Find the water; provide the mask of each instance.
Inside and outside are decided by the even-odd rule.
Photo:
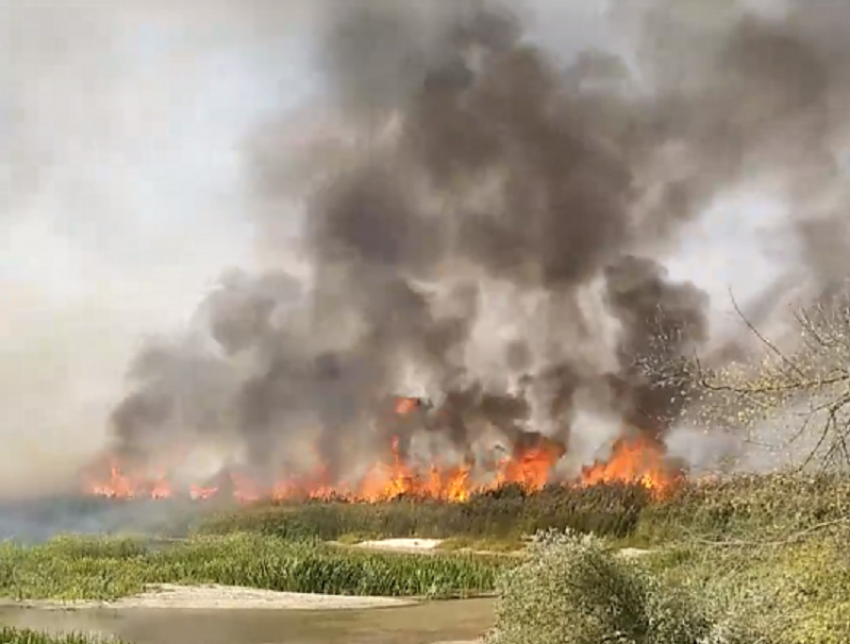
[[[0,623],[45,631],[98,633],[103,636],[114,636],[136,644],[428,644],[441,641],[476,639],[493,624],[493,602],[489,598],[472,600],[435,602],[406,607],[360,610],[316,611],[272,610],[95,609],[77,610],[51,610],[10,607],[0,608]]]

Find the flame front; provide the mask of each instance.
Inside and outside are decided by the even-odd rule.
[[[542,436],[534,443],[515,447],[511,454],[497,463],[487,482],[476,482],[473,477],[474,463],[446,466],[436,463],[424,468],[413,467],[401,454],[399,436],[392,436],[386,462],[376,462],[356,484],[350,487],[332,484],[322,463],[311,475],[283,478],[269,486],[243,474],[232,472],[216,484],[190,485],[185,495],[199,502],[230,495],[237,502],[248,503],[266,498],[276,500],[305,499],[339,499],[372,503],[396,499],[404,496],[453,502],[463,502],[473,494],[515,484],[530,492],[540,490],[550,482],[555,467],[567,451],[565,446],[557,441]],[[583,468],[580,477],[566,485],[582,486],[618,482],[642,485],[659,497],[670,491],[678,480],[665,461],[663,446],[640,435],[632,439],[622,438],[614,444],[610,458]],[[108,462],[108,475],[99,479],[88,477],[84,492],[94,495],[121,499],[142,498],[163,499],[173,496],[175,488],[163,472],[151,477],[128,472],[114,458]],[[412,413],[421,403],[416,399],[400,398],[394,406],[395,413],[402,416]]]
[[[630,439],[622,438],[614,443],[611,455],[608,460],[583,468],[581,476],[582,485],[592,485],[602,483],[628,482],[641,484],[658,496],[666,494],[675,484],[678,478],[665,461],[663,449],[659,444],[642,435]]]

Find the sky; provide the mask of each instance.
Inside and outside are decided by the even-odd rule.
[[[72,456],[88,453],[104,439],[108,410],[119,396],[128,359],[148,334],[177,332],[186,325],[203,294],[229,265],[250,268],[258,261],[256,232],[245,210],[250,208],[248,143],[267,119],[295,118],[322,90],[311,64],[311,39],[303,2],[279,2],[270,14],[266,0],[210,0],[199,18],[191,2],[0,0],[0,243],[0,490],[16,485],[33,460],[55,462],[57,479],[68,474]],[[757,291],[772,278],[773,262],[754,241],[778,216],[777,207],[757,195],[743,195],[714,205],[710,226],[669,258],[672,275],[694,281],[711,293],[719,316],[728,315],[727,288],[745,274],[744,290]],[[548,17],[537,24],[539,38],[566,57],[595,43],[611,44],[614,35],[605,19],[605,2],[550,0],[535,3]]]

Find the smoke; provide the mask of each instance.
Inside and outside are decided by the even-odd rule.
[[[0,0],[0,261],[0,441],[0,496],[41,493],[78,482],[78,468],[106,442],[108,411],[124,393],[123,375],[142,338],[151,333],[180,332],[215,273],[233,262],[251,268],[250,229],[244,218],[244,196],[239,169],[244,159],[240,144],[267,106],[233,97],[249,96],[286,73],[258,74],[256,61],[265,59],[268,39],[257,43],[250,15],[233,11],[233,2],[210,2],[202,25],[194,7],[158,2],[119,2],[96,6],[72,1],[25,3]],[[292,11],[265,17],[264,27],[273,30],[277,51],[290,45],[294,3],[285,3]]]
[[[402,436],[402,450],[413,450],[419,437],[446,440],[459,459],[476,459],[477,441],[494,429],[509,446],[523,445],[542,433],[565,444],[593,442],[580,418],[617,414],[623,425],[662,442],[695,397],[685,358],[714,342],[715,356],[734,356],[742,336],[718,337],[711,322],[719,297],[666,272],[678,250],[692,244],[705,213],[735,191],[760,190],[787,205],[776,284],[803,273],[810,293],[816,296],[850,269],[837,240],[847,233],[840,165],[848,91],[845,40],[838,35],[850,11],[820,2],[766,13],[732,1],[705,14],[698,3],[611,3],[609,43],[578,52],[560,42],[542,4],[535,32],[533,4],[521,15],[495,3],[407,4],[363,1],[321,4],[297,14],[319,34],[312,46],[322,88],[314,124],[293,134],[289,113],[261,119],[247,144],[247,199],[239,203],[259,233],[261,262],[245,261],[246,272],[229,272],[198,308],[190,332],[148,344],[129,365],[129,392],[110,414],[112,449],[145,462],[196,444],[222,445],[262,472],[298,466],[314,456],[337,481],[388,447],[390,434]],[[229,3],[218,3],[210,15],[233,20],[232,36],[242,47],[249,32],[265,47],[292,17],[277,4],[255,2],[256,21]],[[393,418],[392,396],[412,390],[434,402],[410,418]],[[759,300],[759,316],[768,321],[779,314],[770,301]],[[220,267],[237,263],[223,234]]]

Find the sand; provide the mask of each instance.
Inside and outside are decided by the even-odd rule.
[[[651,554],[655,551],[652,550],[636,548],[623,548],[618,551],[617,554],[622,557],[628,559],[633,559]]]
[[[355,544],[359,547],[386,550],[416,552],[414,551],[430,551],[436,549],[444,540],[435,539],[394,538],[396,539],[388,539],[369,541],[365,541]]]
[[[64,602],[52,600],[16,601],[6,600],[4,605],[11,605],[47,609],[80,609],[95,608],[128,609],[134,608],[205,609],[334,610],[409,606],[415,604],[415,600],[387,597],[344,596],[282,592],[249,588],[219,585],[182,586],[170,584],[157,584],[144,593],[107,602],[101,601],[68,601]]]

